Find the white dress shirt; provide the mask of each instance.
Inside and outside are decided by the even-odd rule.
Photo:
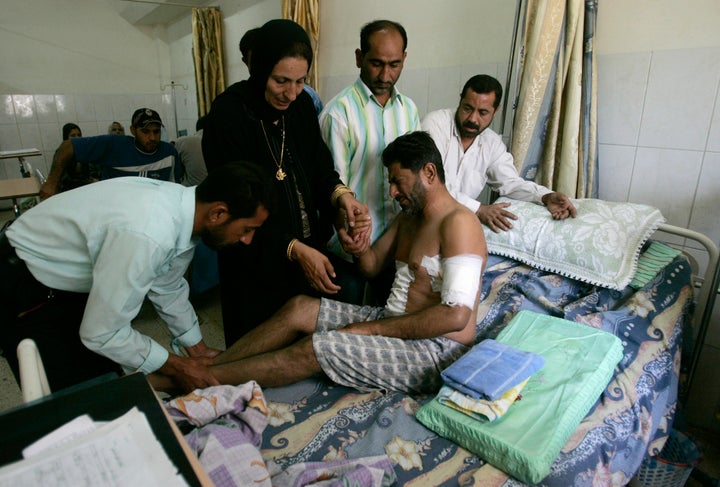
[[[461,203],[476,213],[481,204],[477,199],[487,183],[502,196],[507,196],[518,200],[541,203],[544,195],[553,192],[549,189],[520,177],[514,165],[513,157],[508,151],[500,136],[488,127],[473,142],[465,152],[455,122],[455,111],[451,109],[441,109],[427,114],[422,121],[422,129],[430,133],[441,154],[445,172],[445,184],[451,194]]]

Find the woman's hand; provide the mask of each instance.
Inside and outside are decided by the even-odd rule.
[[[357,214],[355,217],[355,223],[353,228],[347,227],[347,217],[344,209],[338,210],[335,224],[338,240],[345,252],[357,256],[366,252],[370,246],[371,226],[372,226],[371,219],[369,214]]]
[[[335,294],[342,288],[331,281],[336,277],[333,266],[328,258],[323,254],[317,250],[303,243],[298,241],[294,246],[292,250],[292,258],[299,263],[304,273],[307,280],[313,289],[326,294]]]
[[[372,228],[372,223],[368,207],[356,200],[352,193],[345,193],[339,198],[337,203],[340,215],[344,213],[346,220],[348,234],[354,239],[362,239],[365,234],[370,235]]]

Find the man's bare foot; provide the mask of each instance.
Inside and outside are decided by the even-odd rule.
[[[159,392],[164,392],[170,395],[176,395],[182,392],[175,382],[173,381],[171,377],[161,374],[157,373],[147,374],[146,378],[153,389]]]

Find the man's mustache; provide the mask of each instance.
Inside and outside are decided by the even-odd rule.
[[[469,121],[467,121],[463,123],[463,127],[472,129],[477,130],[479,130],[479,125]]]

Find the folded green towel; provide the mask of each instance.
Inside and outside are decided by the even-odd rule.
[[[679,250],[657,241],[652,241],[649,246],[640,256],[638,260],[636,272],[629,286],[635,289],[639,289],[643,287],[655,277],[661,270],[681,253]]]
[[[415,416],[421,423],[438,434],[455,442],[486,460],[494,466],[525,483],[536,484],[548,475],[563,446],[605,389],[612,377],[616,366],[623,356],[623,346],[619,338],[605,331],[571,321],[523,310],[519,312],[498,336],[497,341],[544,357],[546,362],[542,369],[532,376],[523,390],[523,399],[515,403],[505,414],[491,422],[481,421],[440,403],[437,397],[421,407]]]

